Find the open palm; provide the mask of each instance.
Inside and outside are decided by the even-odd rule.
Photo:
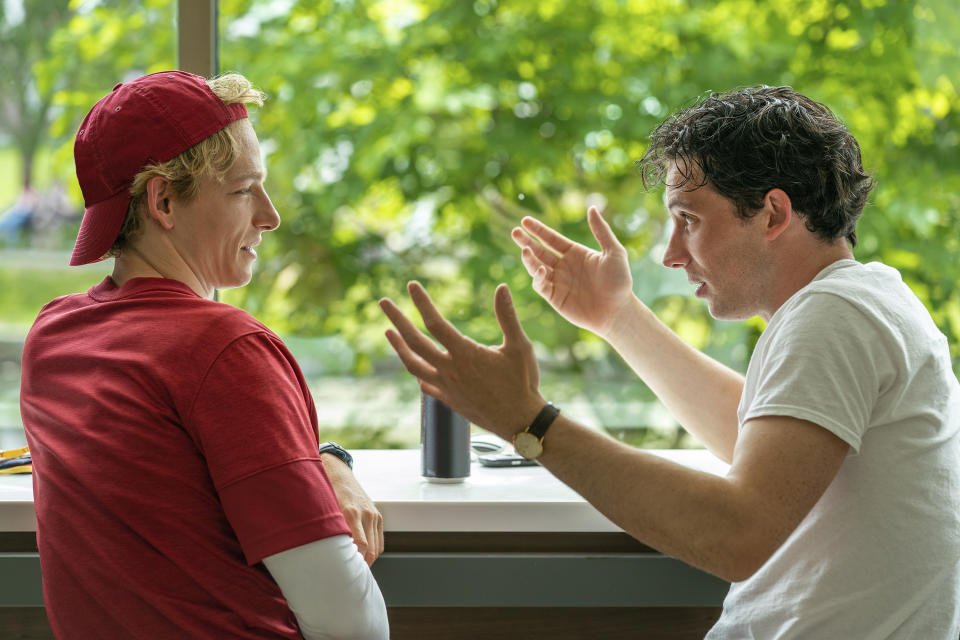
[[[533,279],[533,288],[571,323],[604,336],[615,320],[618,311],[629,302],[632,292],[632,280],[626,251],[596,209],[592,207],[588,213],[588,223],[602,250],[596,251],[573,241],[533,218],[523,218],[522,228],[513,229],[512,238],[522,249],[521,257],[525,267]]]

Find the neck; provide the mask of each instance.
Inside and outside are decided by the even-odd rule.
[[[158,252],[146,250],[143,247],[131,244],[122,249],[120,255],[116,257],[111,277],[118,288],[133,278],[148,277],[170,279],[182,282],[191,288],[197,295],[209,299],[213,299],[214,290],[206,290],[188,270],[177,269],[173,263],[158,256]]]
[[[796,246],[796,252],[789,256],[779,256],[787,259],[780,260],[777,291],[770,309],[760,315],[767,323],[773,315],[791,296],[811,282],[823,269],[839,260],[850,259],[854,257],[848,242],[844,239],[838,239],[828,243],[813,239],[813,246]]]

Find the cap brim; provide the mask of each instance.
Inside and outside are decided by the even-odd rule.
[[[129,204],[131,196],[128,190],[124,189],[120,193],[86,208],[69,264],[74,266],[93,263],[101,260],[114,244],[122,226]]]

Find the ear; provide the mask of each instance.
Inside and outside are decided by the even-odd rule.
[[[770,240],[775,240],[789,227],[794,215],[790,198],[784,191],[778,188],[773,188],[764,196],[764,208],[767,214],[765,235]]]
[[[159,176],[155,176],[148,181],[146,187],[148,218],[156,221],[164,230],[171,230],[174,226],[173,208],[170,196],[170,180]]]

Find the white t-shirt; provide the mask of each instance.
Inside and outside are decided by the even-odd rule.
[[[753,577],[732,585],[720,619],[707,639],[851,639],[956,640],[960,634],[960,386],[952,370],[947,343],[924,307],[892,267],[843,259],[827,267],[776,312],[759,341],[749,366],[738,414],[740,426],[755,416],[786,415],[814,422],[850,444],[850,452],[827,491],[779,549]]]

